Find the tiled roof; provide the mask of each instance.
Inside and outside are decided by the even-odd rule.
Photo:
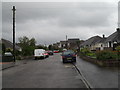
[[[95,37],[92,37],[87,40],[80,45],[83,46],[92,45],[101,40],[102,40],[102,37],[98,36],[93,36]]]
[[[67,42],[71,42],[69,43],[80,41],[79,38],[72,38],[67,40],[69,41]]]
[[[8,40],[4,39],[1,39],[2,43],[4,43],[6,48],[13,48],[13,43]],[[18,51],[20,48],[18,45],[15,45],[15,47]]]
[[[119,32],[117,31],[115,32],[108,37],[105,42],[111,42],[118,41],[116,42],[120,43],[120,30]]]
[[[107,38],[103,38],[95,42],[95,44],[100,43],[104,43],[105,42]]]

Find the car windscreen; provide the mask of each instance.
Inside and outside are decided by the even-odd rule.
[[[72,51],[67,51],[63,52],[63,55],[74,54],[76,54]]]

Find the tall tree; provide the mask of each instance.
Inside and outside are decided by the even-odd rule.
[[[53,50],[53,49],[52,45],[49,45],[48,48],[49,50]]]
[[[29,39],[28,37],[24,36],[22,37],[20,37],[19,40],[19,44],[22,49],[22,54],[25,56],[32,55],[35,48],[35,44],[36,42],[35,38]]]

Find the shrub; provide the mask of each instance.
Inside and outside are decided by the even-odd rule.
[[[80,51],[84,54],[86,54],[90,52],[91,51],[87,48],[82,48]]]
[[[117,58],[117,53],[116,52],[108,51],[100,51],[96,53],[96,56],[98,60],[114,60],[112,59],[116,60]]]
[[[117,46],[116,49],[119,53],[120,51],[120,46]]]
[[[88,56],[92,58],[96,58],[96,54],[92,52],[90,52],[85,55]]]
[[[118,58],[116,59],[120,60],[120,45],[116,47]]]

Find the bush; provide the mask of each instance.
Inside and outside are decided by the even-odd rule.
[[[92,58],[96,58],[96,54],[92,52],[88,52],[90,53],[86,53],[86,56],[88,56]]]
[[[92,58],[96,58],[96,54],[88,49],[89,48],[84,48],[80,50],[81,54],[87,56],[91,57]]]
[[[119,53],[120,51],[120,46],[117,46],[116,49]]]
[[[84,48],[79,51],[85,55],[88,53],[90,53],[90,50],[88,48]]]
[[[100,51],[96,53],[96,56],[98,60],[116,60],[117,58],[118,57],[116,52],[108,51]]]

